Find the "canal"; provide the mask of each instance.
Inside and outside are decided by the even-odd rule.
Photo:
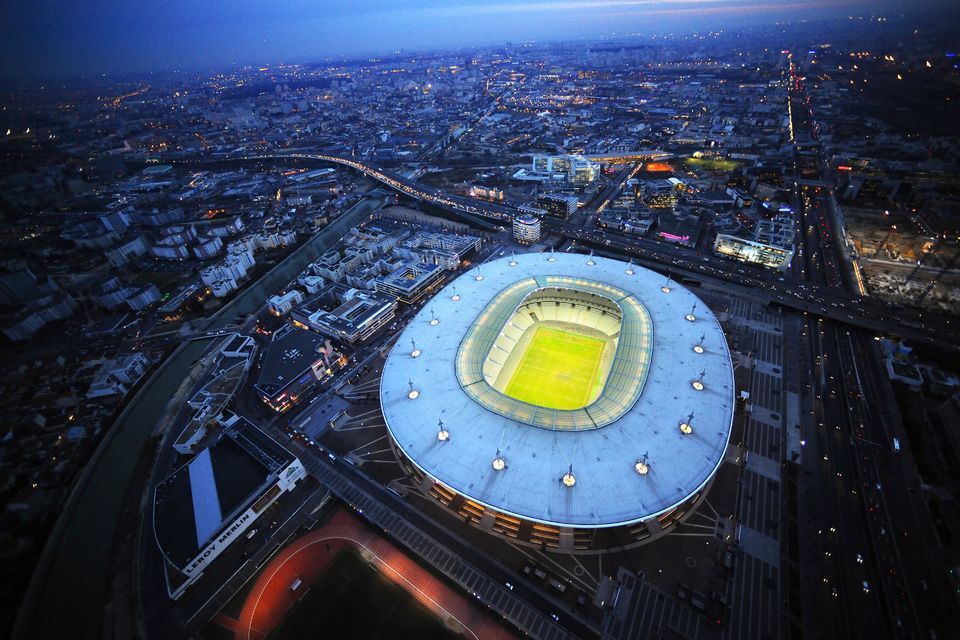
[[[13,636],[36,638],[98,638],[108,596],[113,537],[127,487],[133,476],[138,458],[158,418],[196,360],[209,345],[209,340],[197,340],[180,346],[149,380],[121,415],[90,462],[91,467],[82,474],[49,539],[37,567],[37,573],[27,592]],[[207,328],[214,329],[229,325],[237,315],[251,313],[263,305],[266,298],[288,282],[307,265],[336,244],[348,230],[357,225],[381,204],[380,199],[366,198],[339,217],[246,289],[212,318]],[[149,544],[153,533],[144,531],[143,544]]]

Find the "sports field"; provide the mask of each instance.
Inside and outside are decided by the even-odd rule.
[[[567,410],[581,408],[594,399],[601,384],[601,358],[605,345],[604,340],[573,333],[553,327],[537,326],[530,342],[506,388],[505,394],[516,399],[542,407]]]

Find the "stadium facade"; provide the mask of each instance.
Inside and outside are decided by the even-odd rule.
[[[472,525],[519,542],[566,552],[590,552],[614,546],[631,546],[655,540],[691,514],[702,500],[726,454],[735,409],[733,370],[725,336],[713,313],[690,291],[658,273],[616,260],[575,254],[534,253],[500,259],[471,269],[429,301],[402,333],[384,367],[380,390],[383,412],[395,454],[419,488]]]

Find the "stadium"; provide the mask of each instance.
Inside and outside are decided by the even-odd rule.
[[[475,267],[448,285],[416,315],[398,339],[384,367],[380,391],[383,412],[396,457],[422,491],[474,526],[512,540],[564,552],[586,552],[645,543],[658,538],[691,514],[703,498],[726,452],[734,411],[733,370],[725,337],[714,315],[692,292],[664,276],[628,263],[600,257],[550,252],[506,257]]]

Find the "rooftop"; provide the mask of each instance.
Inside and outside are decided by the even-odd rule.
[[[154,522],[156,538],[163,553],[173,565],[182,568],[188,565],[209,540],[259,496],[261,490],[276,480],[276,473],[295,459],[293,455],[247,420],[241,417],[212,445],[198,454],[157,485],[154,498]]]
[[[615,260],[574,254],[533,253],[495,260],[465,273],[426,304],[399,338],[385,366],[381,383],[381,401],[389,432],[405,455],[427,475],[474,501],[510,515],[559,526],[600,527],[634,523],[670,510],[704,487],[723,460],[731,430],[734,407],[733,370],[724,334],[714,315],[691,291],[655,272]],[[637,338],[650,343],[630,357],[620,357],[621,366],[635,366],[649,348],[646,376],[635,400],[628,395],[591,425],[567,426],[594,405],[575,411],[552,410],[555,422],[537,420],[544,410],[508,397],[492,389],[486,392],[495,404],[478,402],[470,391],[479,386],[457,377],[457,358],[461,347],[497,295],[558,284],[577,290],[606,290],[605,297],[649,315],[649,331],[638,323]],[[489,408],[515,402],[516,414]],[[575,481],[571,487],[561,481],[571,468]],[[438,438],[438,423],[442,420],[448,438]],[[516,307],[505,303],[505,322]],[[645,475],[636,470],[641,459],[648,466]],[[503,469],[493,468],[499,451]]]
[[[318,350],[324,346],[326,338],[312,332],[285,325],[275,332],[263,358],[256,387],[271,396],[308,370],[312,364],[322,357]]]

